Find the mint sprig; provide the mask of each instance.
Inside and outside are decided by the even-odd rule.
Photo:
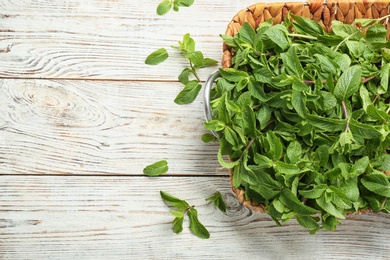
[[[174,100],[175,103],[180,105],[192,103],[197,97],[202,87],[201,82],[202,81],[198,75],[197,71],[201,68],[215,66],[218,62],[215,60],[210,58],[204,57],[204,55],[201,51],[197,51],[195,42],[188,32],[183,37],[182,41],[178,41],[178,45],[170,46],[174,49],[178,50],[181,54],[188,62],[188,67],[184,68],[178,77],[179,82],[180,82],[185,86],[179,93]],[[153,65],[159,64],[167,59],[169,55],[165,48],[161,48],[148,55],[145,61],[146,64]]]
[[[180,7],[187,7],[191,6],[194,2],[194,0],[164,0],[157,6],[156,13],[159,15],[163,15],[167,13],[172,9],[177,12],[177,10],[178,12]]]
[[[160,194],[163,201],[169,205],[175,208],[175,210],[169,212],[175,217],[172,223],[174,233],[179,233],[183,231],[183,226],[185,215],[187,215],[190,223],[190,229],[194,235],[200,238],[206,239],[210,237],[208,230],[204,226],[199,220],[197,211],[194,206],[190,206],[185,200],[182,200],[164,191],[160,191]]]

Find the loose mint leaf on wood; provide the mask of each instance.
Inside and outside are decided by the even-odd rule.
[[[163,15],[167,13],[171,9],[173,4],[172,3],[170,0],[165,0],[161,2],[157,7],[156,13],[159,15]]]
[[[206,201],[210,201],[214,203],[215,206],[219,208],[222,212],[226,212],[226,205],[224,201],[221,193],[219,192],[215,192],[215,193],[210,196],[211,197],[206,198]]]
[[[187,202],[176,197],[164,191],[160,191],[160,195],[164,202],[173,206],[179,210],[182,211],[187,210],[190,206]]]
[[[148,56],[145,61],[145,64],[150,65],[156,65],[163,62],[164,61],[170,56],[165,48],[161,48],[153,52],[149,55]]]
[[[176,104],[180,104],[180,105],[184,104],[188,104],[194,101],[198,95],[200,91],[202,86],[197,80],[193,80],[188,82],[183,89],[177,96],[174,101]]]
[[[145,167],[143,171],[144,174],[148,176],[159,176],[166,173],[168,170],[168,162],[165,160],[161,160]]]
[[[195,235],[200,238],[204,239],[208,239],[210,237],[210,233],[208,231],[204,226],[199,220],[198,217],[197,210],[193,208],[190,208],[187,212],[190,222],[190,229],[193,233]]]
[[[177,2],[179,6],[183,6],[187,7],[191,6],[194,2],[194,0],[178,0]]]
[[[175,233],[177,234],[183,231],[183,226],[184,218],[184,214],[183,217],[175,217],[175,218],[172,223],[173,227],[174,234]]]

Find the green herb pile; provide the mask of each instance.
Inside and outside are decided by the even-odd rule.
[[[218,154],[218,160],[222,166],[231,169],[233,186],[245,191],[245,198],[264,205],[265,210],[279,224],[295,217],[300,224],[314,233],[319,229],[334,230],[339,222],[347,213],[366,210],[390,212],[390,188],[389,177],[385,172],[390,170],[390,157],[388,153],[390,141],[389,128],[389,64],[390,42],[386,41],[387,29],[377,20],[357,19],[353,26],[334,21],[331,33],[325,33],[319,24],[303,17],[288,15],[282,24],[272,25],[272,21],[264,22],[255,30],[246,22],[234,37],[223,35],[223,39],[233,50],[232,68],[220,69],[221,76],[212,92],[213,120],[204,124],[208,130],[218,131],[220,147]]]

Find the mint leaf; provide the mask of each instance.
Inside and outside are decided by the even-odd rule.
[[[307,216],[312,215],[318,213],[318,211],[312,208],[305,205],[288,189],[284,187],[283,187],[281,191],[281,194],[279,198],[282,203],[293,210],[298,214],[303,216]]]
[[[339,79],[336,85],[333,93],[336,98],[340,100],[346,100],[359,90],[360,87],[362,83],[362,74],[361,67],[357,65],[351,67],[344,71],[344,72]]]
[[[145,64],[150,65],[156,65],[160,63],[161,63],[166,60],[169,56],[166,49],[165,48],[161,48],[153,52],[149,55],[148,56],[145,61]]]
[[[164,191],[160,191],[160,195],[164,202],[173,206],[179,210],[183,211],[188,209],[190,206],[187,202],[176,197]]]
[[[166,173],[168,170],[168,162],[165,160],[161,160],[145,167],[143,171],[144,174],[148,176],[159,176]]]
[[[187,212],[187,214],[190,220],[190,229],[193,233],[195,235],[200,238],[204,239],[208,239],[210,236],[210,235],[208,231],[199,220],[198,217],[198,215],[196,209],[192,208],[190,208]]]
[[[194,0],[178,0],[177,2],[179,6],[183,6],[187,7],[191,6],[194,2]]]
[[[200,91],[202,86],[197,80],[193,80],[188,82],[183,89],[177,96],[174,101],[176,104],[180,104],[180,105],[184,104],[188,104],[194,101],[198,95]]]
[[[174,234],[175,233],[177,234],[183,231],[183,228],[184,216],[182,217],[175,217],[175,218],[172,223],[173,227]]]
[[[369,190],[379,195],[387,197],[390,197],[390,184],[388,179],[385,174],[379,173],[371,173],[373,174],[368,174],[363,178],[361,179],[361,183]]]
[[[206,201],[210,201],[214,203],[215,206],[219,208],[222,212],[226,212],[226,205],[224,201],[221,193],[219,192],[215,192],[215,193],[210,196],[211,197],[206,198]]]
[[[163,15],[167,13],[172,7],[172,2],[169,0],[165,0],[161,2],[157,7],[156,13],[159,15]]]
[[[345,219],[345,217],[343,214],[333,203],[326,201],[325,194],[322,195],[322,196],[317,199],[316,200],[317,204],[326,212],[337,218],[341,219]]]

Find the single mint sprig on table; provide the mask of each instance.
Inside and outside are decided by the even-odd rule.
[[[183,231],[183,227],[184,219],[185,215],[187,215],[189,219],[190,223],[190,229],[194,235],[198,236],[197,237],[206,239],[210,237],[208,230],[204,226],[199,220],[197,211],[194,206],[190,206],[185,200],[182,200],[164,191],[160,191],[160,194],[163,201],[169,205],[175,208],[175,210],[169,212],[175,217],[172,223],[174,232],[179,233]]]
[[[210,236],[209,232],[199,220],[198,217],[198,213],[194,206],[190,206],[187,202],[171,195],[164,191],[160,191],[160,195],[164,202],[175,208],[176,209],[169,212],[175,217],[172,223],[173,231],[177,234],[183,231],[184,216],[187,215],[189,219],[190,223],[190,229],[192,233],[200,238],[209,238]],[[168,164],[166,160],[160,160],[145,167],[143,171],[146,176],[153,177],[160,176],[168,172]],[[224,201],[221,193],[217,191],[217,192],[206,198],[206,201],[211,201],[214,205],[223,212],[226,212],[226,205]]]
[[[222,166],[231,169],[233,186],[245,191],[246,198],[262,204],[278,225],[295,217],[299,224],[315,233],[318,229],[334,230],[347,213],[369,210],[390,213],[390,184],[389,180],[390,164],[390,94],[388,89],[390,70],[390,43],[387,39],[387,29],[379,23],[382,19],[359,19],[355,21],[358,27],[333,21],[331,33],[326,33],[318,23],[306,18],[288,14],[284,23],[273,25],[271,20],[260,24],[256,30],[245,22],[235,36],[222,35],[223,41],[233,49],[232,68],[220,69],[221,76],[211,94],[211,104],[214,120],[204,124],[206,129],[220,132],[218,158]],[[203,136],[204,141],[212,141],[211,136]],[[229,162],[222,159],[225,155],[229,156]]]
[[[180,51],[183,57],[184,57],[188,60],[189,66],[183,69],[179,76],[178,75],[178,79],[184,86],[184,87],[173,101],[179,105],[192,103],[198,95],[202,87],[200,78],[197,72],[200,68],[215,66],[219,63],[215,60],[210,58],[205,57],[201,51],[196,51],[195,46],[196,45],[194,39],[188,33],[183,36],[183,40],[178,42],[179,46],[170,46],[173,48]],[[156,65],[161,63],[168,59],[169,55],[165,48],[161,48],[148,55],[144,62],[149,65]]]
[[[167,13],[173,8],[173,9],[175,12],[179,11],[179,7],[187,7],[191,6],[194,2],[194,0],[164,0],[157,6],[156,13],[159,15],[163,15]]]

